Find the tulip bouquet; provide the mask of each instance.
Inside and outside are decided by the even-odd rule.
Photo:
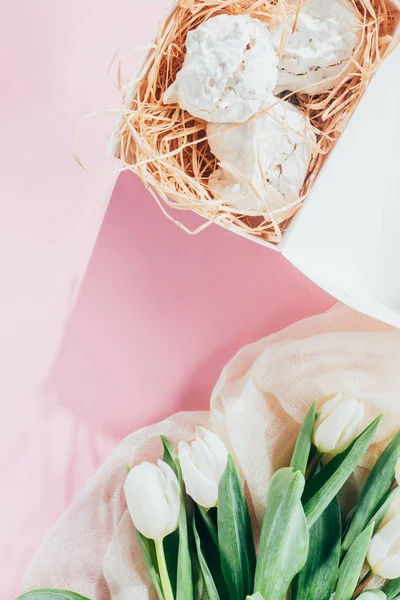
[[[324,402],[318,413],[315,404],[311,406],[300,429],[289,466],[278,469],[269,482],[266,508],[260,533],[254,536],[244,484],[233,458],[220,438],[204,428],[197,428],[195,440],[190,443],[180,442],[176,451],[163,436],[163,458],[156,464],[145,462],[128,469],[124,488],[128,509],[136,531],[143,559],[149,575],[149,596],[155,591],[160,600],[284,600],[287,596],[292,600],[338,600],[393,600],[400,597],[400,514],[396,516],[395,502],[399,489],[397,483],[400,473],[400,431],[393,437],[369,473],[356,503],[346,515],[340,507],[345,486],[359,461],[373,441],[382,417],[378,417],[359,433],[363,416],[363,404],[354,398],[339,394]],[[33,600],[83,600],[79,594],[57,590],[36,590],[21,596]]]

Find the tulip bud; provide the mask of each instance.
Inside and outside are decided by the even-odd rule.
[[[395,476],[397,484],[400,485],[400,457],[399,457],[396,463],[395,468]]]
[[[187,492],[198,505],[207,509],[217,506],[218,500],[218,490],[219,482],[226,468],[228,456],[228,452],[225,446],[218,436],[208,430],[198,427],[196,430],[196,439],[190,444],[181,441],[178,449],[179,459]]]
[[[367,556],[368,561],[374,574],[379,575],[386,579],[394,579],[400,577],[400,514],[389,521],[384,527],[379,530],[371,540]]]
[[[385,593],[381,590],[377,589],[372,589],[374,590],[368,590],[364,592],[359,596],[358,595],[357,600],[386,600],[387,597]]]
[[[339,393],[329,400],[325,402],[315,423],[314,430],[313,442],[320,452],[332,454],[338,454],[344,451],[350,445],[357,435],[363,418],[363,404],[352,397]]]
[[[176,529],[178,524],[180,505],[180,487],[176,475],[167,463],[159,460],[157,465],[148,462],[144,462],[132,469],[127,476],[124,486],[124,490],[129,512],[136,529],[146,537],[155,540],[161,540]]]

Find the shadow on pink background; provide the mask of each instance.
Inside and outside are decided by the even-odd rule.
[[[3,527],[2,540],[7,589],[1,599],[17,596],[23,574],[35,549],[49,528],[122,437],[132,431],[176,411],[207,409],[211,391],[223,366],[241,346],[277,330],[297,320],[329,308],[334,301],[310,282],[278,254],[214,226],[196,236],[188,236],[165,218],[138,179],[126,172],[118,180],[75,307],[66,326],[60,349],[45,384],[36,396],[30,416],[25,414],[25,432],[11,454],[3,475],[9,483],[3,500],[14,508]],[[200,223],[198,216],[190,215],[186,223],[193,227]],[[29,487],[29,503],[24,493]]]
[[[242,345],[273,332],[299,319],[329,307],[334,302],[277,254],[214,226],[197,235],[189,236],[167,221],[138,179],[126,172],[118,180],[77,305],[67,327],[60,352],[46,386],[47,393],[57,396],[57,402],[94,428],[119,438],[140,427],[176,411],[205,409],[213,386],[223,366]],[[184,219],[193,228],[202,222],[196,215]]]
[[[0,200],[0,392],[2,415],[0,422],[0,581],[0,600],[12,600],[20,591],[22,576],[38,544],[69,503],[125,434],[178,410],[207,409],[211,390],[223,365],[242,346],[306,316],[323,311],[334,303],[279,255],[214,226],[197,236],[188,236],[166,219],[139,181],[125,172],[118,180],[103,222],[112,175],[87,174],[72,160],[73,130],[80,117],[104,106],[118,107],[120,99],[106,71],[124,24],[130,48],[149,42],[161,9],[170,0],[124,0],[108,1],[72,0],[66,4],[47,1],[39,3],[9,3],[0,24],[3,55],[8,59],[3,72],[1,161]],[[104,152],[106,137],[116,116],[93,122],[82,146],[82,156],[96,166]],[[194,228],[201,222],[195,215],[188,215],[187,224]],[[85,276],[87,262],[101,223],[101,230]]]

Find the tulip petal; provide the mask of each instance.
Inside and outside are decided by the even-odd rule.
[[[376,533],[371,542],[368,553],[368,561],[374,573],[378,574],[384,578],[393,579],[400,576],[400,514],[392,519],[380,530]]]
[[[216,506],[218,501],[218,486],[221,478],[226,467],[228,454],[225,446],[221,440],[212,432],[203,428],[199,427],[196,430],[196,438],[190,445],[182,441],[179,445],[178,452],[187,492],[195,501],[198,505],[206,508],[210,508]]]
[[[349,448],[343,453],[336,456],[327,464],[307,484],[303,496],[303,502],[309,528],[312,526],[331,501],[337,494],[353,471],[358,462],[370,445],[382,418],[381,414],[357,437]]]
[[[377,589],[372,589],[374,590],[368,590],[364,592],[359,596],[358,596],[357,600],[387,600],[386,594],[381,590]]]
[[[206,478],[213,480],[219,479],[219,472],[217,464],[215,459],[210,449],[204,440],[196,438],[191,444],[191,450],[196,464],[198,468]]]
[[[398,553],[392,556],[389,556],[379,565],[378,570],[380,576],[386,579],[394,579],[400,576],[400,556]]]
[[[391,546],[396,543],[400,535],[400,515],[397,515],[388,522],[376,535],[380,537]]]
[[[178,454],[187,493],[196,503],[205,508],[210,508],[217,505],[218,499],[218,482],[210,480],[203,475],[196,464],[190,445],[184,442],[179,442]]]
[[[374,537],[371,542],[368,553],[367,559],[373,571],[376,572],[381,562],[386,557],[389,547],[386,541],[380,536],[378,532]]]
[[[336,394],[330,399],[324,402],[322,407],[319,412],[319,416],[317,422],[317,424],[320,419],[322,421],[334,411],[344,398],[344,394],[341,392]]]
[[[362,403],[355,401],[356,403],[354,411],[352,416],[348,424],[344,429],[336,446],[336,453],[342,452],[348,448],[357,435],[359,431],[363,419],[364,413],[364,407]]]
[[[330,453],[336,453],[341,452],[347,448],[353,440],[358,431],[359,423],[357,423],[357,428],[351,437],[346,434],[346,430],[349,426],[353,431],[352,422],[355,414],[359,405],[356,399],[352,398],[348,398],[337,404],[334,410],[330,412],[324,419],[323,414],[323,410],[320,416],[316,421],[314,437],[314,443],[320,451]],[[343,436],[344,438],[344,443],[340,443]]]
[[[205,442],[209,448],[214,457],[214,459],[217,465],[219,477],[220,479],[226,468],[228,459],[228,451],[225,445],[222,441],[217,435],[210,431],[201,427],[196,427],[196,436],[202,438]]]
[[[124,489],[128,507],[132,520],[136,528],[146,537],[150,539],[161,539],[171,532],[168,528],[171,524],[169,506],[165,492],[167,481],[166,477],[162,470],[152,463],[144,462],[132,469],[126,479]],[[172,474],[172,470],[168,467]]]
[[[166,524],[166,532],[169,533],[175,531],[178,526],[179,514],[181,501],[180,494],[180,488],[179,483],[175,474],[169,465],[163,461],[159,460],[157,464],[164,474],[166,479],[165,488],[165,497],[169,510],[169,512]]]
[[[166,524],[168,517],[168,507],[164,493],[164,484],[165,480],[163,475],[156,465],[143,463],[143,466],[149,465],[148,471],[137,481],[135,498],[133,500],[134,512],[136,519],[135,525],[145,536],[155,540],[161,539],[165,536]]]

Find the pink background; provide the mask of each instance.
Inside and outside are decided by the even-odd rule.
[[[0,398],[2,413],[0,424],[0,557],[1,600],[17,596],[22,576],[37,545],[78,491],[124,435],[174,411],[207,408],[210,392],[223,365],[242,346],[306,316],[326,310],[334,301],[311,283],[279,255],[214,226],[197,236],[188,236],[166,220],[136,177],[126,173],[119,178],[108,205],[113,175],[87,174],[72,159],[72,134],[79,117],[104,106],[117,107],[119,99],[106,72],[129,2],[98,1],[72,0],[67,3],[42,2],[20,4],[2,0],[7,18],[0,20],[1,57],[8,57],[2,76],[1,112],[2,116],[0,206]],[[157,16],[153,1],[146,4],[136,3],[134,17],[128,24],[131,47],[148,42]],[[97,121],[82,152],[97,166],[111,165],[101,156],[106,140],[100,136],[110,128],[114,117]],[[193,227],[201,222],[192,214],[186,221]]]

